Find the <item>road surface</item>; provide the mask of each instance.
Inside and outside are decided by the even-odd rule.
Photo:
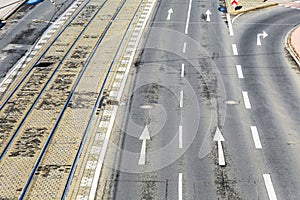
[[[280,7],[274,7],[246,14],[234,19],[232,30],[228,24],[226,15],[217,11],[218,1],[173,1],[158,1],[157,8],[150,23],[141,52],[127,84],[125,94],[120,102],[121,108],[113,132],[113,138],[105,161],[106,165],[103,177],[107,188],[106,193],[98,196],[109,199],[297,199],[300,194],[299,168],[300,160],[297,153],[300,149],[299,122],[300,89],[299,70],[285,49],[285,36],[300,20],[299,10]],[[226,162],[225,166],[220,166],[218,154],[220,147],[214,139],[217,126],[226,140],[221,142]],[[148,129],[150,138],[141,136],[145,129]],[[207,9],[212,12],[207,16]]]

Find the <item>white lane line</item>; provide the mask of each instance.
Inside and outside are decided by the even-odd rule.
[[[113,106],[113,109],[111,119],[110,119],[108,128],[105,134],[105,138],[103,143],[102,145],[101,152],[99,157],[92,184],[89,195],[89,199],[95,199],[96,193],[98,187],[98,183],[102,169],[103,164],[105,155],[106,153],[112,131],[113,125],[115,121],[117,110],[118,112],[118,106]],[[127,66],[127,69],[125,73],[120,87],[119,92],[117,99],[119,102],[120,100],[124,90],[126,81],[128,76],[130,67],[133,61],[135,53],[135,51],[131,52],[131,56]],[[141,29],[141,31],[138,37],[137,41],[141,39],[144,29],[149,18],[153,8],[156,1],[152,1],[151,4],[151,8],[149,12]],[[138,42],[137,42],[135,47],[133,48],[136,49],[138,45]]]
[[[241,13],[239,14],[232,19],[232,24],[233,24],[235,20],[239,17],[245,13]]]
[[[231,15],[227,13],[226,15],[228,24],[229,32],[230,36],[234,36],[233,30],[232,23],[230,16]]]
[[[238,55],[237,47],[236,44],[232,44],[232,48],[233,52],[234,55]]]
[[[183,178],[182,173],[179,173],[178,184],[178,200],[182,200],[183,199],[182,190],[182,180]]]
[[[181,90],[180,93],[180,108],[184,107],[183,106],[183,90]]]
[[[183,78],[184,77],[185,69],[185,65],[186,64],[182,63],[181,72],[181,77]]]
[[[275,193],[274,188],[272,183],[270,174],[263,174],[263,176],[264,180],[268,195],[270,200],[277,200],[276,194]]]
[[[182,149],[183,145],[183,137],[182,139],[183,136],[182,131],[183,133],[183,128],[181,124],[179,127],[179,148]]]
[[[188,34],[188,30],[190,18],[191,9],[192,5],[192,0],[190,0],[189,5],[187,17],[186,25],[185,30],[185,34]]]
[[[262,147],[258,132],[257,128],[258,127],[254,126],[249,127],[251,128],[252,135],[255,146],[257,149],[262,149]]]
[[[185,41],[184,43],[183,48],[182,52],[183,51],[184,54],[186,51],[186,47],[187,45]]]
[[[236,65],[237,72],[238,74],[238,78],[243,79],[244,79],[244,77],[241,65]]]
[[[248,96],[248,92],[244,91],[242,91],[243,98],[244,100],[245,108],[247,109],[251,109],[251,104]]]

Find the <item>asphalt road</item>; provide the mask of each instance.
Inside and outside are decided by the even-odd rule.
[[[25,4],[19,8],[19,10],[15,13],[7,20],[7,24],[0,31],[0,81],[9,70],[31,47],[34,43],[51,24],[50,22],[54,22],[68,7],[74,0],[57,0],[55,1],[59,9],[58,9],[48,0],[40,3],[36,5],[27,5]]]
[[[127,90],[121,102],[121,109],[114,128],[112,143],[110,144],[106,160],[106,167],[111,167],[112,171],[106,180],[107,191],[103,198],[112,199],[271,199],[296,199],[300,196],[299,161],[297,154],[300,148],[299,123],[300,109],[299,71],[285,49],[284,39],[289,30],[298,23],[300,18],[299,11],[285,8],[270,8],[243,15],[235,19],[233,26],[234,36],[230,36],[225,15],[217,11],[218,1],[187,1],[160,1],[149,26],[141,53],[127,84]],[[213,141],[218,126],[226,140],[222,142],[226,166],[219,166],[217,142]],[[261,39],[261,46],[257,46],[257,34],[264,30],[269,34],[265,39]],[[142,139],[146,145],[145,163],[141,162]],[[150,138],[140,136],[147,126]],[[209,22],[205,13],[208,9],[212,12]],[[168,11],[171,7],[173,11],[168,21]],[[184,75],[180,74],[184,64]]]

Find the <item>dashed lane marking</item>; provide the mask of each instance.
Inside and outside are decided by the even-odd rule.
[[[238,55],[238,52],[236,44],[232,44],[232,50],[234,55]]]
[[[185,72],[185,65],[186,64],[182,63],[181,72],[181,76],[183,79]]]
[[[241,65],[236,65],[237,72],[238,76],[238,78],[243,79],[244,79],[244,77]]]
[[[250,129],[251,127],[252,136],[255,146],[257,149],[262,149],[262,147],[260,139],[257,128],[256,126],[251,126]]]
[[[184,107],[183,106],[183,90],[181,90],[180,93],[180,108]]]
[[[263,174],[263,177],[267,191],[268,195],[270,200],[277,200],[277,199],[274,188],[272,182],[270,174]]]
[[[243,98],[244,100],[245,108],[247,109],[251,109],[251,104],[249,99],[248,92],[244,91],[242,91]]]
[[[185,41],[184,43],[183,48],[182,52],[183,51],[184,54],[186,51],[186,47],[187,45]]]

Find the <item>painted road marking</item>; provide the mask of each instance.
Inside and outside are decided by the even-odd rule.
[[[232,24],[231,20],[230,15],[228,12],[226,15],[228,24],[229,32],[230,36],[234,36]]]
[[[221,166],[225,166],[226,164],[224,154],[224,152],[222,147],[222,143],[220,143],[225,141],[225,140],[219,128],[220,127],[217,127],[214,138],[213,137],[213,141],[217,142],[218,146],[218,155],[219,165]]]
[[[239,14],[232,19],[232,24],[233,24],[235,20],[239,17],[245,13],[241,13]]]
[[[183,133],[183,128],[181,124],[179,127],[179,148],[182,149],[183,145],[183,137],[182,139],[183,136],[182,131]]]
[[[179,173],[178,184],[178,200],[182,200],[183,199],[182,188],[182,180],[183,178],[182,173]]]
[[[276,194],[275,193],[274,188],[272,183],[270,174],[263,174],[263,176],[264,180],[268,195],[270,200],[277,200]]]
[[[236,44],[232,44],[232,48],[233,52],[234,55],[238,55],[237,47]]]
[[[184,42],[183,49],[183,53],[187,52],[186,51],[186,46],[187,46],[186,42]]]
[[[171,18],[171,14],[173,13],[173,9],[171,7],[168,11],[167,21],[168,20],[172,19]]]
[[[244,79],[244,77],[241,65],[236,65],[237,72],[238,74],[238,78],[243,79]]]
[[[263,33],[261,33],[257,34],[257,46],[261,46],[261,41],[260,37],[262,37],[264,40],[268,35],[264,30]]]
[[[251,104],[249,99],[248,92],[244,91],[242,91],[243,98],[244,100],[245,108],[247,109],[251,109]]]
[[[185,69],[185,65],[186,64],[182,63],[181,72],[181,77],[183,78],[184,77]]]
[[[262,147],[258,132],[257,128],[258,127],[254,126],[249,127],[251,128],[252,135],[255,146],[257,149],[262,149]]]
[[[190,0],[189,5],[187,17],[186,25],[185,30],[185,34],[188,34],[188,30],[190,18],[191,9],[192,5],[192,0]]]
[[[183,90],[181,90],[180,93],[180,108],[184,107],[183,106]]]
[[[146,125],[139,139],[140,140],[142,140],[142,145],[139,159],[138,164],[139,165],[145,165],[146,161],[146,141],[149,140],[150,140],[150,136],[149,131],[147,125]]]

